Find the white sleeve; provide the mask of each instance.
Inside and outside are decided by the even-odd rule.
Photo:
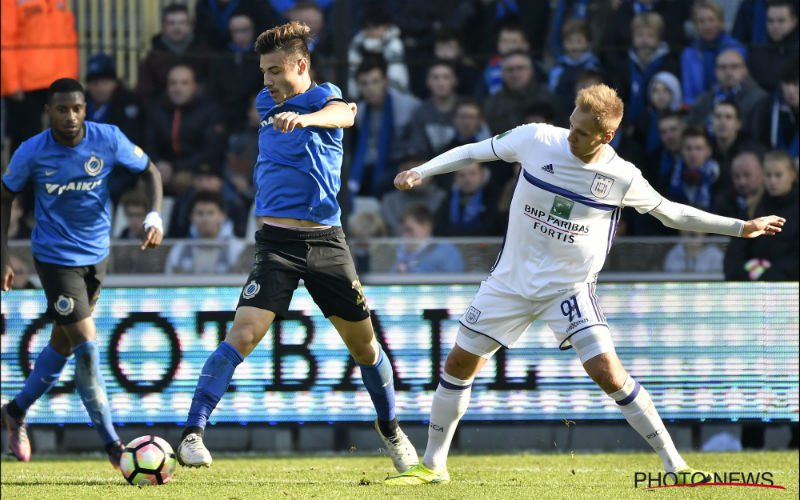
[[[524,142],[532,140],[531,125],[520,126],[488,139],[479,142],[456,147],[437,156],[425,163],[412,169],[424,178],[431,176],[455,171],[475,162],[486,162],[499,160],[510,163],[519,161],[519,151]]]
[[[638,212],[643,214],[649,212],[661,203],[663,198],[649,183],[642,175],[640,170],[633,167],[634,171],[633,178],[622,200],[622,206],[635,208]]]
[[[718,234],[736,237],[740,236],[744,227],[744,221],[737,219],[716,215],[685,205],[672,202],[663,197],[661,203],[649,212],[666,226],[676,229]]]

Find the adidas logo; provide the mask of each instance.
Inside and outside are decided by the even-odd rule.
[[[547,164],[542,167],[542,170],[551,174],[554,174],[554,169],[552,164]]]

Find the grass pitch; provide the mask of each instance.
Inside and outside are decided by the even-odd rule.
[[[775,485],[783,485],[786,490],[732,486],[657,489],[648,491],[634,488],[634,471],[659,472],[660,461],[651,453],[577,454],[541,454],[455,455],[450,458],[449,467],[452,483],[417,487],[388,487],[381,480],[394,471],[387,457],[348,455],[274,457],[269,456],[217,455],[211,469],[179,468],[171,483],[162,486],[138,488],[131,486],[100,456],[49,457],[35,456],[33,462],[21,463],[4,458],[2,462],[1,491],[3,498],[17,500],[119,499],[236,500],[265,499],[371,499],[379,498],[504,499],[659,499],[709,498],[732,499],[768,498],[783,499],[798,498],[798,452],[779,452],[705,453],[685,453],[684,457],[690,465],[708,471],[772,471]]]

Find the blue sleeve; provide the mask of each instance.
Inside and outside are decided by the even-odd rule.
[[[113,127],[114,141],[116,148],[115,165],[121,165],[133,172],[138,173],[144,171],[149,163],[149,158],[140,147],[132,143],[122,131],[117,127]]]
[[[327,104],[327,102],[333,99],[343,99],[342,92],[336,85],[329,83],[324,83],[315,88],[313,93],[310,97],[308,105],[314,112],[321,109]]]
[[[31,176],[31,157],[29,153],[27,144],[23,143],[15,152],[11,159],[7,170],[2,178],[3,182],[9,190],[15,193],[19,193],[24,187]]]

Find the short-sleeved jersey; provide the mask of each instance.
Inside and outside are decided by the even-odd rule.
[[[132,143],[116,126],[86,121],[85,136],[76,147],[67,147],[57,142],[49,128],[21,144],[12,157],[7,171],[1,180],[9,190],[19,193],[28,181],[32,182],[35,196],[35,226],[31,236],[33,257],[43,262],[67,266],[84,266],[97,264],[108,256],[111,219],[108,178],[115,167],[122,166],[133,172],[142,172],[150,161],[141,148]]]
[[[533,299],[582,283],[595,281],[609,251],[617,228],[622,207],[631,206],[641,213],[649,212],[661,202],[662,196],[650,186],[636,167],[618,156],[612,147],[606,145],[599,161],[587,165],[569,151],[568,130],[544,124],[530,124],[521,126],[494,137],[491,143],[495,156],[507,162],[520,162],[522,166],[511,203],[508,228],[502,249],[491,275],[520,295]]]
[[[312,221],[333,226],[340,226],[341,211],[336,198],[341,185],[342,143],[343,130],[338,128],[304,127],[285,134],[273,128],[273,115],[290,110],[303,115],[321,110],[330,100],[343,98],[340,89],[333,84],[326,83],[316,86],[277,105],[265,87],[256,97],[256,106],[261,118],[259,133],[259,153],[254,172],[254,184],[257,190],[255,200],[255,215],[293,218]]]

